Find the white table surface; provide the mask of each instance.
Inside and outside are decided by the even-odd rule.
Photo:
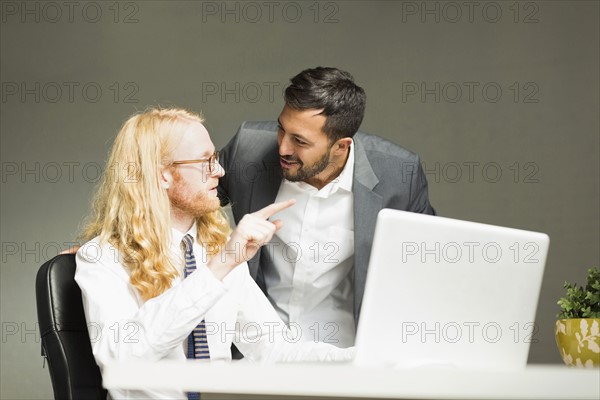
[[[382,398],[449,399],[517,398],[522,399],[600,399],[600,369],[574,369],[559,365],[532,365],[524,369],[515,371],[426,369],[410,370],[362,368],[347,364],[288,364],[264,365],[239,362],[228,363],[174,362],[163,361],[155,363],[116,363],[106,367],[102,376],[106,388],[137,389],[175,389],[208,393],[255,394],[271,395]]]

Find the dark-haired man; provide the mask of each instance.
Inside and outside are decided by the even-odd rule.
[[[383,207],[429,214],[435,213],[428,199],[427,183],[417,155],[384,139],[357,131],[363,119],[366,99],[364,90],[356,84],[350,74],[335,68],[319,67],[303,71],[292,79],[285,91],[285,104],[277,122],[244,122],[234,137],[221,152],[221,161],[227,173],[220,181],[219,191],[223,202],[231,202],[234,219],[238,222],[243,215],[261,208],[270,203],[293,198],[297,199],[296,207],[285,210],[278,215],[286,224],[249,263],[251,273],[283,319],[300,334],[302,340],[325,341],[344,348],[353,345],[361,305],[377,214]]]

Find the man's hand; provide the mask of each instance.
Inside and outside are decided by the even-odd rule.
[[[296,199],[286,201],[272,204],[260,210],[250,214],[246,214],[240,221],[232,234],[230,239],[221,253],[214,256],[208,266],[220,280],[232,269],[238,265],[251,259],[257,252],[261,246],[270,241],[275,232],[281,228],[283,224],[282,221],[278,220],[272,222],[267,220],[273,215],[295,204]]]

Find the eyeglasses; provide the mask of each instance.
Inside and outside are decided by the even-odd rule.
[[[203,163],[207,162],[208,164],[208,171],[209,173],[213,173],[216,169],[216,165],[218,164],[219,160],[219,151],[214,151],[216,152],[209,157],[204,159],[188,160],[174,161],[173,160],[172,165],[181,165],[197,163]]]

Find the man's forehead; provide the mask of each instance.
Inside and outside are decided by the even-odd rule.
[[[290,133],[305,135],[325,134],[322,129],[326,121],[326,117],[322,113],[323,109],[312,109],[300,110],[291,108],[285,105],[278,118],[278,121],[282,126],[284,130],[290,130]]]
[[[198,122],[192,122],[183,133],[181,139],[175,149],[176,154],[185,155],[198,158],[212,154],[215,149],[214,145],[211,140],[208,132],[202,124]]]

